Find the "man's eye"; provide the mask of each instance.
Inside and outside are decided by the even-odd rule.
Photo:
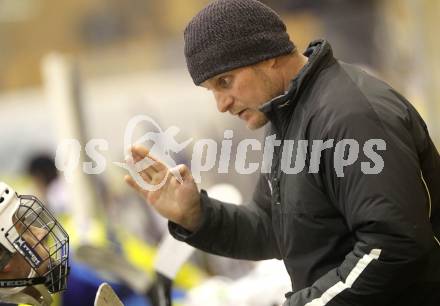
[[[219,87],[223,88],[227,88],[230,84],[230,82],[229,78],[222,78],[224,77],[218,79],[218,83]]]

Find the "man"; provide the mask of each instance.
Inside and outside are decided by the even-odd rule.
[[[185,31],[185,54],[189,71],[196,85],[201,85],[214,93],[219,111],[239,116],[251,130],[266,126],[274,149],[270,174],[262,173],[250,205],[234,206],[211,199],[203,190],[199,192],[187,167],[178,166],[183,178],[182,185],[171,175],[163,188],[153,192],[141,189],[132,178],[126,176],[126,181],[141,193],[157,211],[170,220],[169,229],[173,236],[205,251],[225,256],[251,260],[282,259],[291,278],[293,292],[286,294],[286,305],[296,306],[385,305],[440,305],[440,208],[440,167],[440,157],[430,138],[425,124],[411,104],[389,86],[355,67],[336,60],[328,42],[321,40],[312,42],[304,54],[299,54],[287,35],[285,25],[273,10],[254,0],[219,0],[211,3],[191,20]],[[159,160],[154,165],[141,172],[142,178],[151,184],[158,184],[169,170]],[[290,165],[296,163],[285,153],[293,142],[297,151],[306,157],[302,171],[292,171]],[[136,162],[149,155],[145,148],[136,145],[132,150]]]
[[[38,199],[32,196],[17,195],[11,187],[1,182],[0,184],[0,301],[46,306],[51,304],[52,300],[50,294],[64,290],[66,286],[66,280],[69,270],[68,266],[69,246],[68,235]]]

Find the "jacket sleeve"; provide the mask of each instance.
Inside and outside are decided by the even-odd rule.
[[[334,139],[334,148],[324,150],[321,157],[320,173],[328,194],[335,207],[340,212],[355,240],[354,248],[340,265],[321,277],[311,286],[290,295],[284,305],[289,306],[331,306],[354,305],[360,306],[397,305],[396,299],[411,288],[418,279],[427,273],[427,263],[434,250],[439,247],[434,236],[429,218],[429,196],[422,179],[415,141],[411,132],[415,123],[398,118],[381,119],[372,111],[367,113],[355,113],[348,115],[321,129],[321,139]],[[339,150],[335,147],[339,141],[353,144],[353,140],[359,144],[359,150],[356,162],[344,162],[349,164],[343,168],[343,178],[340,172],[342,163],[340,157],[350,160],[350,154],[356,154],[356,144]],[[368,152],[368,141],[385,144],[373,146],[374,153]]]
[[[204,190],[201,191],[202,221],[201,225],[195,232],[191,233],[173,222],[169,222],[169,230],[172,236],[178,240],[183,241],[197,248],[207,252],[231,258],[251,260],[260,260],[276,258],[281,258],[273,230],[271,219],[270,193],[267,181],[264,175],[261,175],[255,189],[253,199],[250,203],[243,205],[235,205],[226,203],[210,198]]]

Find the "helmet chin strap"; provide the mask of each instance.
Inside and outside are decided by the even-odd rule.
[[[52,302],[52,298],[48,290],[44,284],[38,284],[28,287],[0,288],[0,300],[8,303],[21,304],[25,304],[37,306],[49,306]],[[35,271],[32,268],[27,278],[32,279],[37,275]]]
[[[3,299],[1,298],[9,296],[15,294],[16,294],[25,289],[27,287],[20,286],[20,287],[2,288],[0,288],[0,299]],[[28,280],[29,278],[33,278],[36,276],[36,272],[31,267],[29,275],[27,276]]]
[[[11,288],[0,288],[0,300],[4,299],[4,298],[17,293],[25,289],[27,287],[15,287]]]

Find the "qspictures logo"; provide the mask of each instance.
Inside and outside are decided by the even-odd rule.
[[[258,139],[243,139],[238,143],[234,159],[232,152],[233,130],[225,130],[223,139],[220,144],[212,139],[200,139],[195,141],[191,138],[179,143],[176,139],[181,130],[176,126],[171,126],[164,130],[159,125],[154,119],[145,115],[139,115],[130,119],[124,132],[124,142],[125,162],[113,162],[113,164],[124,169],[129,173],[139,186],[148,191],[154,191],[163,187],[169,175],[175,176],[178,181],[183,182],[180,174],[176,169],[177,164],[172,156],[181,152],[193,143],[190,165],[192,175],[197,183],[201,183],[201,174],[217,167],[217,173],[229,173],[233,161],[236,172],[242,175],[252,174],[258,171],[262,173],[270,173],[275,158],[279,159],[281,171],[289,175],[299,174],[304,171],[311,173],[318,173],[323,154],[330,152],[332,165],[337,177],[344,177],[344,170],[348,167],[358,166],[364,175],[373,175],[381,173],[385,165],[380,152],[386,150],[386,142],[382,139],[370,139],[361,144],[355,139],[295,140],[278,140],[275,134],[267,136],[262,144]],[[55,162],[57,169],[63,173],[68,181],[78,165],[81,148],[79,141],[74,139],[67,139],[58,145]],[[135,162],[130,150],[133,145],[143,145],[147,147],[147,143],[153,143],[149,148],[149,154],[167,166],[170,170],[160,183],[151,185],[142,178],[141,172],[154,165],[154,160],[146,156],[141,160]],[[84,163],[82,169],[86,174],[99,174],[106,170],[107,161],[98,150],[108,150],[109,142],[104,139],[92,139],[86,145],[86,153],[93,162]],[[262,162],[247,162],[247,155],[250,150],[255,151],[262,151]],[[148,131],[137,140],[132,140],[137,128]],[[362,153],[362,162],[356,163]],[[275,151],[281,153],[275,157]]]
[[[124,151],[128,153],[125,159],[125,163],[114,162],[114,164],[122,168],[126,169],[136,182],[140,186],[145,190],[154,191],[162,187],[166,181],[170,173],[181,183],[183,182],[180,173],[176,169],[177,164],[171,156],[170,152],[178,153],[185,149],[192,141],[192,138],[182,143],[178,143],[175,139],[180,130],[177,126],[172,126],[164,131],[154,120],[147,116],[139,115],[130,120],[125,131],[124,142]],[[129,149],[135,144],[142,144],[148,141],[153,141],[153,145],[150,149],[150,154],[163,163],[171,170],[169,174],[168,172],[159,184],[152,185],[148,183],[141,177],[140,172],[141,172],[154,164],[154,160],[148,157],[144,157],[142,160],[135,163],[132,155]],[[156,131],[147,132],[140,139],[133,143],[132,139],[136,126],[144,121],[150,123],[155,127]]]

